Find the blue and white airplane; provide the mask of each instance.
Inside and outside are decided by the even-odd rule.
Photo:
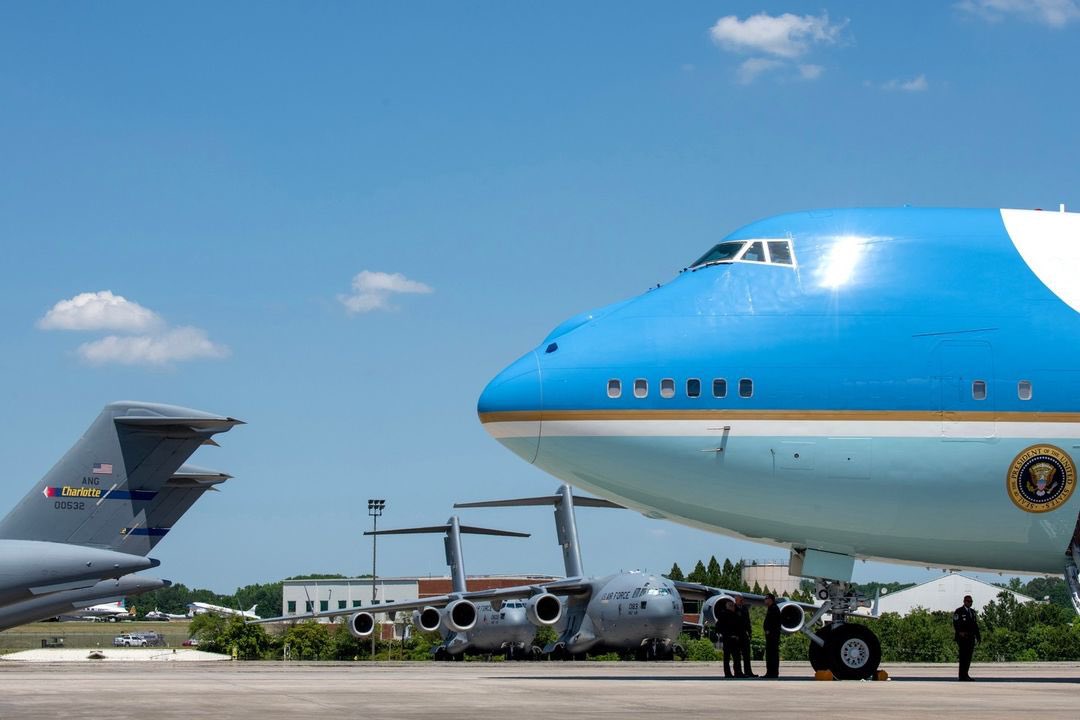
[[[792,574],[816,578],[822,609],[807,627],[829,612],[832,623],[812,636],[816,664],[862,678],[874,673],[880,653],[873,634],[843,621],[862,603],[848,588],[855,559],[874,558],[929,566],[1065,574],[1080,610],[1077,468],[1080,446],[1080,284],[1080,215],[1066,212],[905,208],[824,210],[781,215],[750,224],[730,234],[668,283],[630,299],[573,317],[492,380],[479,398],[478,413],[486,430],[514,453],[564,481],[655,517],[792,549]]]

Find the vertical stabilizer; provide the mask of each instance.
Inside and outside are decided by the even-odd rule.
[[[132,542],[132,528],[147,528],[146,513],[166,483],[196,449],[214,436],[240,423],[236,419],[168,405],[134,402],[120,402],[107,405],[81,438],[0,522],[0,539],[34,540],[83,545],[142,555],[149,549],[145,543]]]
[[[570,485],[562,484],[554,495],[537,497],[455,504],[454,508],[500,507],[516,507],[553,505],[556,527],[557,538],[562,550],[566,577],[582,577],[584,574],[576,523],[575,503],[585,507],[624,508],[622,506],[607,500],[588,497],[574,496]]]
[[[451,516],[445,525],[406,528],[365,532],[366,535],[427,534],[445,534],[444,543],[446,562],[451,572],[452,592],[462,593],[467,591],[466,580],[460,537],[462,533],[514,537],[529,537],[529,533],[524,533],[461,525],[457,516]]]

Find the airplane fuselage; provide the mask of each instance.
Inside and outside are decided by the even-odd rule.
[[[556,628],[559,633],[558,643],[562,643],[569,654],[589,652],[634,652],[640,650],[644,644],[655,641],[666,643],[674,642],[682,630],[683,620],[683,605],[679,594],[668,580],[660,576],[629,572],[598,578],[590,582],[592,589],[588,596],[570,596],[566,598],[564,616]]]
[[[516,652],[531,652],[532,643],[537,628],[528,620],[523,602],[518,601],[509,601],[503,603],[499,610],[495,610],[490,603],[485,602],[477,603],[477,616],[475,625],[466,632],[456,633],[445,628],[441,628],[446,652],[452,656],[464,653],[477,654],[488,654],[505,652],[511,648]]]
[[[824,211],[783,215],[746,226],[727,237],[738,253],[688,269],[667,284],[638,297],[570,319],[488,385],[477,408],[486,429],[510,450],[559,478],[657,517],[759,541],[862,558],[878,558],[945,567],[1059,573],[1077,527],[1076,459],[1080,457],[1080,374],[1075,357],[1080,345],[1080,215],[1022,211],[893,209]],[[745,257],[767,247],[763,261]]]

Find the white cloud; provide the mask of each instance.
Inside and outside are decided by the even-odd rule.
[[[193,327],[177,327],[156,335],[110,336],[80,345],[77,351],[80,357],[93,364],[103,364],[112,363],[128,365],[147,365],[164,366],[176,362],[201,359],[218,359],[227,357],[230,353],[229,348],[211,341],[204,330]]]
[[[389,300],[395,294],[428,294],[434,292],[431,287],[421,282],[411,280],[399,273],[391,273],[363,270],[352,279],[352,293],[348,295],[340,294],[338,299],[350,314],[364,313],[376,310],[385,310],[394,309]]]
[[[210,341],[205,331],[194,327],[169,327],[160,315],[124,297],[105,291],[81,293],[68,300],[60,300],[36,324],[42,330],[90,331],[111,331],[125,334],[114,334],[80,345],[76,351],[83,360],[95,364],[153,365],[162,366],[175,362],[199,359],[214,359],[227,357],[230,353],[228,347]]]
[[[162,325],[162,320],[157,314],[138,304],[108,290],[81,293],[69,299],[59,301],[36,323],[40,329],[51,330],[77,330],[81,331],[102,330],[129,332],[145,331]]]
[[[999,22],[1010,16],[1056,28],[1064,27],[1071,22],[1080,20],[1080,1],[1076,0],[962,0],[955,4],[957,8],[991,22]]]
[[[929,87],[925,74],[921,74],[909,80],[894,79],[887,82],[882,85],[882,89],[889,91],[920,92],[926,91]]]
[[[739,83],[744,84],[751,84],[762,74],[785,66],[782,61],[768,58],[749,58],[740,64],[736,71],[736,77]]]
[[[823,74],[824,69],[821,65],[811,64],[800,64],[798,67],[800,77],[806,80],[814,80],[819,78]]]
[[[722,16],[710,30],[711,37],[719,46],[729,51],[748,54],[753,53],[762,53],[787,59],[802,57],[813,44],[834,44],[846,22],[835,24],[830,22],[827,13],[823,12],[820,16],[799,16],[789,13],[776,16],[760,13],[741,20],[736,16]]]

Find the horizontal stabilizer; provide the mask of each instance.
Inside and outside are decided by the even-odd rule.
[[[444,525],[417,527],[375,531],[368,531],[364,533],[365,536],[380,535],[425,534],[444,534],[450,532],[452,525],[446,524]],[[515,537],[530,537],[530,533],[526,533],[462,525],[458,527],[461,533]]]
[[[453,508],[510,507],[543,506],[557,505],[563,498],[560,494],[546,496],[465,503],[455,503]],[[580,507],[598,507],[603,508],[626,509],[622,506],[607,500],[589,497],[573,496],[573,503]]]

